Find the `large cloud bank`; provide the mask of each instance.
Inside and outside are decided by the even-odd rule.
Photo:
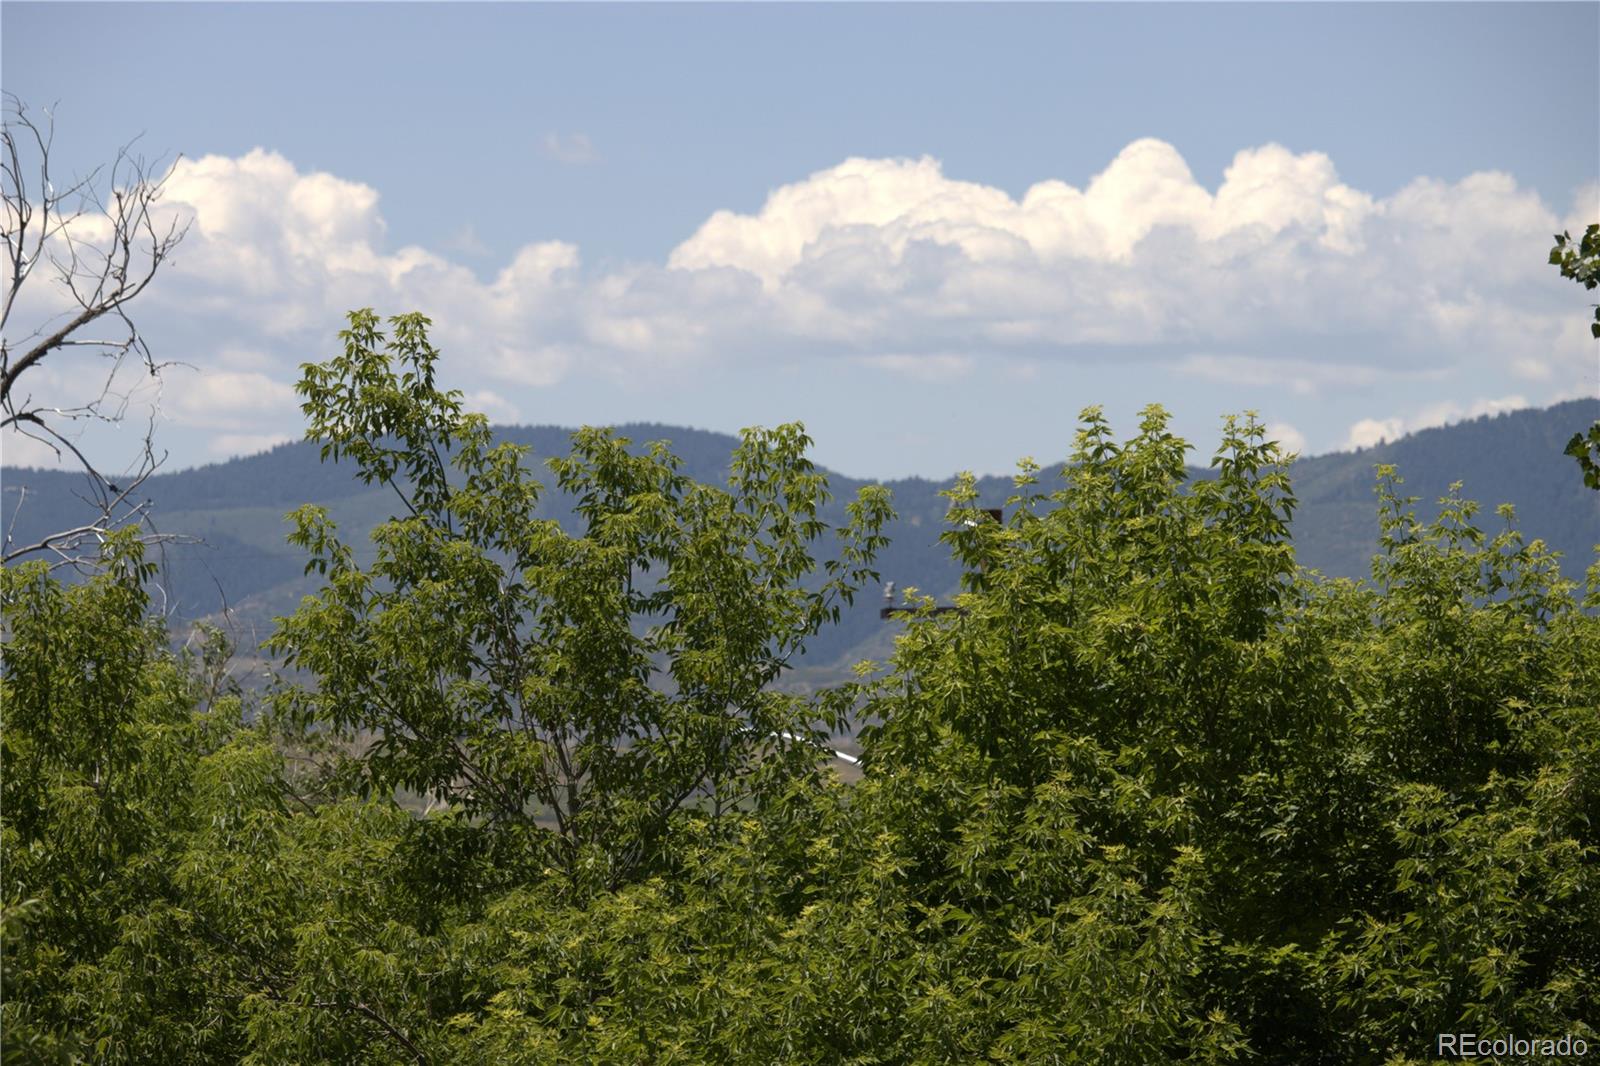
[[[1476,173],[1454,182],[1421,177],[1385,198],[1344,185],[1328,156],[1270,145],[1239,151],[1214,192],[1200,184],[1174,146],[1149,138],[1132,142],[1082,188],[1046,179],[1016,198],[994,187],[947,177],[936,159],[851,159],[775,190],[754,215],[717,211],[661,262],[590,272],[572,243],[529,242],[491,279],[442,254],[411,245],[392,248],[377,189],[324,173],[305,173],[273,151],[179,161],[170,178],[165,208],[193,224],[172,268],[145,297],[145,314],[186,336],[184,357],[211,373],[170,385],[166,411],[177,421],[213,428],[251,419],[273,434],[296,424],[290,384],[300,360],[322,356],[349,308],[428,312],[461,380],[503,418],[517,414],[507,395],[589,373],[630,381],[738,362],[843,360],[942,382],[1003,365],[1010,373],[1042,360],[1139,360],[1198,378],[1280,386],[1298,396],[1375,383],[1394,375],[1458,375],[1489,367],[1549,392],[1590,372],[1593,348],[1569,290],[1543,261],[1552,231],[1580,227],[1600,206],[1600,188],[1583,189],[1565,217],[1503,172]],[[1381,425],[1351,436],[1364,440],[1395,426]]]

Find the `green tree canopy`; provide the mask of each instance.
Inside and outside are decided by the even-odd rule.
[[[318,511],[297,511],[292,536],[326,580],[272,638],[294,670],[259,708],[229,689],[221,643],[175,653],[147,614],[138,544],[114,537],[100,577],[64,587],[38,565],[4,570],[3,827],[4,1042],[7,1061],[337,1063],[1422,1063],[1439,1059],[1439,1033],[1574,1037],[1600,1048],[1600,562],[1583,600],[1503,507],[1489,529],[1457,487],[1424,524],[1393,468],[1377,472],[1382,534],[1369,581],[1329,581],[1295,566],[1289,462],[1252,417],[1225,420],[1210,479],[1185,477],[1186,446],[1156,407],[1121,441],[1097,409],[1085,410],[1072,459],[1055,479],[1024,463],[1001,522],[980,520],[970,478],[953,486],[947,542],[967,574],[958,612],[912,612],[890,658],[836,691],[803,698],[774,688],[791,656],[870,575],[887,501],[869,489],[827,541],[815,513],[823,491],[797,427],[746,432],[724,487],[689,483],[664,445],[643,450],[591,429],[548,469],[583,502],[572,532],[528,518],[538,491],[524,460],[433,383],[436,358],[419,315],[392,319],[390,337],[359,312],[336,359],[308,367],[301,387],[313,437],[396,494],[367,567]],[[820,743],[850,716],[861,728],[859,778],[829,770]]]
[[[374,532],[378,560],[363,571],[320,510],[296,511],[292,541],[306,548],[328,585],[283,624],[268,645],[317,682],[280,693],[277,706],[300,726],[332,726],[373,740],[358,763],[364,784],[376,795],[402,788],[433,797],[488,825],[526,828],[547,861],[576,881],[613,888],[656,867],[667,822],[686,803],[708,808],[714,820],[816,766],[820,742],[840,726],[838,707],[778,693],[772,687],[797,652],[869,578],[889,502],[881,489],[863,488],[820,565],[811,547],[829,531],[817,515],[827,487],[804,454],[809,442],[798,425],[745,432],[723,489],[689,481],[663,442],[638,455],[606,430],[585,429],[574,436],[572,454],[547,463],[585,525],[577,536],[531,515],[540,491],[516,446],[493,444],[483,416],[462,414],[459,395],[434,388],[435,359],[421,315],[393,318],[394,338],[386,342],[371,311],[352,313],[343,354],[323,365],[307,365],[301,385],[310,438],[322,442],[324,458],[353,458],[363,480],[392,486],[405,512]],[[819,566],[826,578],[817,589],[803,584]]]

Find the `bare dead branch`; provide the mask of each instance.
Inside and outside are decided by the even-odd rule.
[[[127,307],[144,292],[188,231],[176,217],[163,221],[158,209],[172,167],[132,154],[133,141],[119,150],[111,163],[57,189],[50,169],[55,120],[48,108],[37,122],[18,98],[7,92],[0,165],[4,196],[3,230],[5,293],[0,308],[0,429],[11,429],[47,445],[58,458],[69,458],[88,480],[92,520],[21,546],[13,542],[17,511],[10,516],[2,556],[6,563],[35,552],[54,556],[53,566],[93,567],[101,540],[114,529],[138,524],[145,543],[159,545],[185,539],[158,531],[149,521],[149,503],[134,504],[130,495],[163,462],[151,446],[155,417],[147,423],[136,469],[112,480],[92,463],[68,433],[69,424],[84,421],[119,424],[126,420],[133,391],[117,391],[116,382],[130,355],[156,380],[171,363],[157,361]],[[106,361],[98,394],[73,406],[38,402],[27,386],[30,371],[57,360],[76,359],[87,349]],[[19,295],[43,260],[53,269],[54,289],[68,300],[68,310],[50,316],[17,340],[13,317]],[[93,222],[94,232],[87,235],[79,222]]]

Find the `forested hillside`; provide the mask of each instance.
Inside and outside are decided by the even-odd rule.
[[[1574,429],[1600,418],[1600,401],[1573,401],[1542,410],[1525,410],[1426,430],[1371,449],[1299,459],[1291,471],[1300,505],[1291,519],[1297,563],[1332,576],[1368,577],[1378,538],[1374,469],[1378,463],[1394,464],[1427,516],[1454,481],[1486,505],[1515,504],[1518,527],[1564,555],[1563,572],[1580,581],[1600,539],[1600,495],[1587,490],[1562,448]],[[199,543],[166,546],[162,562],[167,609],[176,624],[208,616],[219,621],[224,600],[232,611],[227,623],[245,643],[266,638],[276,616],[288,613],[312,585],[303,575],[304,557],[287,544],[286,513],[306,502],[325,506],[363,559],[371,556],[365,533],[393,514],[398,503],[389,488],[361,485],[349,463],[320,462],[315,444],[297,441],[254,456],[153,477],[147,483],[160,529],[199,537]],[[950,503],[940,495],[951,482],[911,479],[885,482],[897,514],[884,528],[889,541],[879,560],[883,579],[946,599],[956,586],[960,572],[940,543]],[[71,524],[77,504],[73,475],[9,469],[5,475],[5,520],[18,542]],[[839,626],[818,637],[805,660],[823,676],[837,677],[855,659],[882,657],[889,645],[874,592],[845,610]],[[735,437],[679,427],[635,423],[615,429],[639,451],[650,441],[668,440],[688,476],[711,484],[725,481]],[[528,461],[542,481],[553,482],[543,463],[567,453],[573,429],[556,427],[496,426],[495,439],[529,448]],[[844,502],[867,482],[828,472],[835,499],[821,509],[828,521],[840,521]],[[976,483],[982,506],[1002,506],[1013,490],[1010,478],[986,477]],[[542,499],[532,516],[571,521],[570,501],[554,490]],[[1208,476],[1201,466],[1191,476]]]

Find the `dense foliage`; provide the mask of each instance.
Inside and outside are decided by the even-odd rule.
[[[541,489],[454,394],[437,391],[425,320],[354,315],[341,357],[306,370],[302,391],[313,437],[395,491],[399,508],[365,568],[317,510],[297,514],[294,535],[324,582],[272,640],[295,670],[254,714],[243,714],[218,642],[173,654],[147,610],[138,545],[113,539],[104,575],[64,588],[37,565],[4,571],[4,1049],[7,1061],[346,1063],[791,1062],[1428,1062],[1440,1032],[1600,1037],[1600,625],[1539,541],[1524,541],[1505,509],[1488,534],[1470,503],[1453,495],[1423,524],[1392,468],[1378,472],[1383,534],[1368,582],[1328,581],[1296,568],[1287,524],[1296,502],[1285,458],[1252,419],[1227,421],[1210,480],[1186,477],[1186,447],[1155,408],[1123,443],[1091,408],[1058,482],[1025,465],[1001,524],[984,518],[969,480],[952,488],[948,545],[966,574],[961,613],[921,614],[906,624],[892,660],[837,691],[802,699],[771,688],[799,649],[871,575],[888,501],[866,491],[830,538],[816,515],[825,493],[797,428],[747,432],[723,488],[684,479],[665,448],[640,456],[606,433],[584,431],[551,472],[584,502],[581,533],[527,518]],[[820,743],[850,715],[861,728],[861,777],[841,780]],[[1586,594],[1600,608],[1600,565]]]

